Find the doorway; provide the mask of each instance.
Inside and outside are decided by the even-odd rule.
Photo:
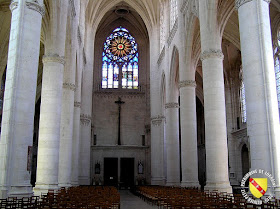
[[[120,184],[121,188],[129,189],[133,187],[134,185],[134,158],[121,158],[121,169]]]
[[[104,158],[104,185],[109,186],[113,186],[117,187],[118,185],[118,158]]]

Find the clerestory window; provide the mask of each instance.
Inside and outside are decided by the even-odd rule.
[[[275,68],[276,84],[277,92],[278,106],[280,109],[280,31],[278,37],[278,42],[274,45],[276,45],[274,52]]]
[[[121,26],[117,28],[109,35],[104,43],[103,54],[102,59],[103,63],[102,68],[102,89],[138,89],[139,85],[138,80],[138,64],[139,60],[138,51],[138,46],[133,36],[129,32],[129,31]]]
[[[247,119],[246,108],[245,93],[245,88],[243,80],[243,71],[241,67],[240,72],[240,80],[241,78],[240,87],[240,107],[241,117],[241,121],[242,123],[246,123]]]
[[[247,119],[246,110],[245,92],[244,82],[242,81],[241,80],[240,91],[240,95],[241,111],[241,119],[242,123],[246,123]]]

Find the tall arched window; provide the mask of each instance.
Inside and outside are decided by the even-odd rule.
[[[170,29],[171,31],[175,23],[178,16],[177,0],[170,0]]]
[[[276,85],[277,90],[278,106],[280,110],[280,32],[278,32],[278,36],[277,41],[275,44],[274,54],[275,66]]]
[[[277,90],[278,104],[279,109],[280,107],[280,68],[279,61],[280,63],[279,56],[280,55],[278,55],[275,61],[275,66],[276,82]]]
[[[126,89],[138,89],[139,84],[138,81],[138,46],[135,40],[131,35],[128,30],[120,26],[117,28],[109,35],[104,43],[103,54],[102,58],[103,63],[102,68],[102,89],[119,89],[121,88]]]
[[[242,80],[240,88],[240,94],[241,110],[241,119],[242,123],[246,123],[247,119],[246,110],[245,93],[244,83]]]
[[[241,68],[240,73],[240,80],[241,78],[240,87],[240,105],[241,117],[241,121],[242,123],[246,123],[247,119],[246,110],[245,92],[245,89],[243,79],[243,72]]]

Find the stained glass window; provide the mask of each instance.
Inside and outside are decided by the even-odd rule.
[[[138,89],[139,84],[138,81],[138,46],[133,36],[132,37],[128,30],[120,26],[117,28],[109,35],[104,43],[103,55],[102,74],[102,88],[116,89],[120,88],[129,89]]]
[[[280,109],[280,49],[279,51],[280,47],[280,33],[279,31],[278,42],[275,44],[276,46],[274,51],[275,69],[276,84],[277,92],[278,106]]]
[[[242,123],[246,123],[247,119],[246,110],[245,92],[244,82],[242,81],[241,80],[240,91],[240,95],[241,111],[241,119]]]

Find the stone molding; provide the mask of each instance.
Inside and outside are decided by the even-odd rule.
[[[206,59],[212,58],[216,58],[223,59],[224,57],[223,52],[222,54],[222,50],[218,49],[217,50],[213,49],[208,49],[210,50],[207,50],[200,54],[202,55],[200,57],[201,61],[202,61]]]
[[[185,12],[187,9],[189,1],[185,0],[184,0],[180,9],[180,12],[184,14],[185,14]]]
[[[74,107],[81,108],[81,102],[75,101],[74,102]]]
[[[243,5],[247,3],[253,1],[251,0],[235,0],[235,7],[237,11],[242,5]],[[269,4],[271,0],[262,0],[268,3]]]
[[[171,102],[173,103],[166,103],[165,106],[166,109],[171,108],[179,108],[179,104],[175,102]]]
[[[177,31],[178,27],[178,18],[177,18],[173,26],[171,32],[170,30],[169,36],[167,40],[168,45],[169,47]]]
[[[83,47],[83,58],[84,64],[85,66],[87,62],[86,58],[85,49]]]
[[[26,2],[26,6],[30,9],[35,11],[39,13],[43,16],[45,15],[45,10],[44,5],[40,5],[37,0],[32,0],[34,1],[28,1]]]
[[[88,126],[90,125],[91,121],[91,116],[90,115],[82,114],[80,116],[80,120],[83,125]]]
[[[196,86],[196,81],[192,80],[183,80],[185,81],[180,81],[179,84],[179,88],[190,87],[196,87],[197,85]]]
[[[10,9],[12,13],[13,11],[14,10],[18,7],[18,2],[17,2],[13,0],[12,0],[10,5]]]
[[[72,17],[75,17],[76,16],[75,5],[73,0],[69,0],[69,1],[71,8],[71,13]]]
[[[93,95],[94,97],[109,98],[118,98],[118,96],[120,96],[126,98],[144,98],[145,96],[145,92],[139,91],[131,92],[115,91],[117,92],[105,91],[95,91]]]
[[[76,87],[75,84],[71,83],[63,83],[63,88],[71,90],[71,91],[75,91]]]
[[[151,117],[151,121],[152,125],[157,126],[161,125],[162,121],[165,121],[165,117],[163,116],[157,115],[159,116],[153,117]]]
[[[165,55],[165,45],[162,50],[158,59],[157,64],[160,65]]]
[[[61,63],[59,64],[65,65],[65,61],[64,57],[57,55],[59,54],[54,54],[52,55],[44,55],[43,58],[43,64],[51,62]]]
[[[79,45],[81,45],[82,41],[81,36],[80,29],[78,26],[77,33],[77,37]]]

